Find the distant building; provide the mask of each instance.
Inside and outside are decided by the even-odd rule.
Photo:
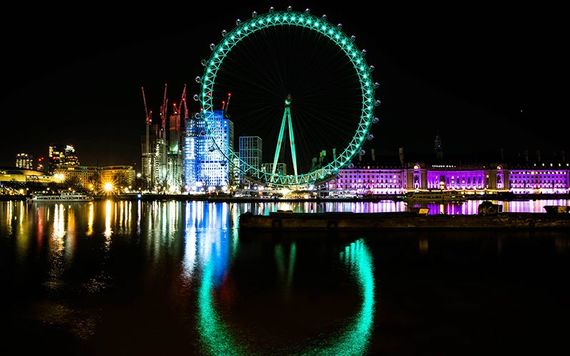
[[[135,178],[136,174],[133,166],[127,165],[121,165],[119,166],[105,166],[100,168],[100,178],[102,183],[110,182],[119,187],[128,187],[133,185]]]
[[[33,170],[33,160],[32,156],[26,153],[18,153],[16,156],[16,166],[17,168]]]
[[[51,144],[48,148],[48,161],[49,171],[52,172],[56,169],[62,167],[68,167],[79,166],[79,160],[76,154],[75,149],[73,145]]]
[[[76,154],[74,146],[70,145],[66,145],[65,148],[64,154],[64,158],[62,164],[65,166],[69,167],[74,166],[78,166],[79,164],[79,160]]]
[[[458,166],[450,164],[436,164],[428,166],[417,163],[412,166],[401,168],[379,167],[365,166],[341,169],[337,177],[326,183],[326,189],[333,191],[342,191],[365,194],[398,194],[416,190],[452,190],[473,193],[489,191],[509,191],[517,194],[536,193],[570,193],[570,168],[568,163],[546,164],[523,167],[515,167],[511,168],[500,165],[490,167],[486,166]]]
[[[246,164],[244,167],[240,167],[240,183],[244,184],[244,176],[248,174],[248,171],[253,169],[257,170],[261,169],[262,159],[262,139],[258,136],[239,136],[239,157],[240,161]]]
[[[60,178],[64,181],[75,180],[81,185],[87,189],[97,189],[106,183],[111,183],[117,187],[128,187],[133,185],[135,178],[135,171],[133,167],[129,165],[122,165],[120,166],[105,166],[101,167],[89,166],[79,166],[59,167],[54,172],[54,176],[62,177]]]
[[[48,169],[51,173],[52,172],[64,162],[65,154],[65,146],[60,144],[51,144],[48,148]]]
[[[181,115],[175,106],[175,109],[171,115],[170,114],[169,127],[167,160],[166,175],[166,185],[170,190],[179,192],[183,185],[182,179],[183,173],[183,160],[181,140]]]
[[[277,163],[276,174],[279,175],[286,175],[287,173],[287,165],[284,163]],[[261,167],[261,171],[263,172],[272,173],[273,171],[273,163],[262,163]]]
[[[36,171],[42,171],[42,172],[46,170],[47,168],[46,166],[46,162],[45,157],[41,156],[37,159]]]
[[[222,110],[217,110],[209,114],[206,119],[200,118],[192,118],[188,120],[185,132],[183,162],[184,160],[184,174],[185,186],[188,191],[194,191],[204,189],[218,189],[228,187],[232,182],[233,170],[233,166],[232,162],[228,162],[228,158],[233,151],[234,139],[233,122],[227,118]],[[208,120],[207,129],[205,120]]]
[[[17,168],[9,167],[0,167],[0,183],[6,184],[9,183],[39,183],[44,184],[58,182],[55,177],[51,175],[47,175],[43,172],[38,171],[34,170]]]
[[[443,160],[443,147],[441,138],[438,132],[434,140],[434,151],[436,159],[436,160],[440,161]]]

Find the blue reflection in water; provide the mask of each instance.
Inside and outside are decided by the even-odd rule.
[[[186,203],[185,210],[185,241],[183,267],[185,278],[191,278],[197,266],[201,266],[205,269],[208,265],[213,263],[212,272],[214,286],[217,287],[222,283],[227,271],[230,261],[231,248],[232,240],[230,236],[231,229],[228,208],[228,204],[207,203],[196,201]]]

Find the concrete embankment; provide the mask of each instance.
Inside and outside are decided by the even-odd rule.
[[[366,230],[468,230],[485,229],[492,230],[505,229],[534,230],[570,230],[570,214],[522,213],[504,213],[490,216],[472,215],[441,215],[425,216],[407,212],[401,213],[299,213],[277,212],[266,216],[256,215],[249,213],[241,214],[239,224],[241,230],[280,231],[343,231]]]

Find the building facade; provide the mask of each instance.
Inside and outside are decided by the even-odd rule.
[[[30,155],[26,153],[18,153],[16,156],[16,167],[18,168],[32,170],[34,169],[33,164],[33,157]]]
[[[278,162],[277,167],[275,173],[279,175],[287,175],[287,167],[286,163],[282,163]],[[263,172],[272,173],[273,171],[273,163],[268,162],[266,163],[262,163],[261,166],[261,171]]]
[[[449,165],[435,165],[427,166],[419,164],[403,168],[359,167],[341,169],[338,176],[325,184],[325,189],[333,191],[343,191],[361,194],[398,194],[416,190],[454,190],[474,193],[493,192],[510,192],[518,194],[533,193],[537,194],[562,193],[570,193],[570,168],[568,163],[561,164],[544,165],[522,168],[510,168],[500,165],[489,167],[473,167]]]
[[[79,160],[73,145],[51,144],[48,148],[48,163],[49,171],[52,172],[58,168],[65,167],[70,167],[79,166]]]
[[[75,181],[88,190],[98,190],[106,183],[111,183],[118,188],[126,188],[131,187],[134,183],[136,174],[133,166],[127,165],[123,165],[119,166],[105,166],[101,167],[89,166],[81,166],[63,167],[57,168],[54,172],[54,177],[57,177],[64,182],[73,180]]]
[[[258,136],[239,136],[239,161],[245,163],[244,167],[240,167],[239,173],[240,179],[240,183],[245,183],[244,175],[245,177],[248,173],[248,170],[253,169],[259,170],[261,168],[262,160],[262,139]]]
[[[184,183],[186,191],[197,191],[226,189],[233,183],[232,178],[234,174],[233,162],[227,161],[233,151],[234,139],[233,122],[227,118],[222,110],[215,110],[204,118],[192,118],[187,121],[184,140],[183,164],[184,168]]]

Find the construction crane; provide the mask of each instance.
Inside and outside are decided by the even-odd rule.
[[[163,101],[161,107],[160,113],[161,119],[161,127],[163,138],[165,138],[166,130],[167,107],[168,103],[167,92],[167,84],[166,82],[164,88]]]
[[[230,91],[227,96],[227,101],[225,103],[225,109],[224,107],[222,108],[224,115],[225,116],[227,112],[230,102],[231,97],[232,95]]]
[[[152,111],[149,111],[148,109],[145,92],[143,86],[141,86],[141,90],[142,94],[144,107],[145,111],[145,118],[146,128],[145,145],[144,152],[147,156],[149,154],[150,144],[150,127],[152,123]]]
[[[184,105],[184,119],[186,120],[188,117],[188,107],[186,99],[186,84],[184,84],[184,85],[180,101],[179,109],[181,112],[182,108],[182,105]]]
[[[152,111],[149,112],[147,105],[146,97],[145,93],[144,88],[142,85],[141,88],[145,113],[146,124],[149,125],[150,125],[152,121],[151,114],[152,116]]]

